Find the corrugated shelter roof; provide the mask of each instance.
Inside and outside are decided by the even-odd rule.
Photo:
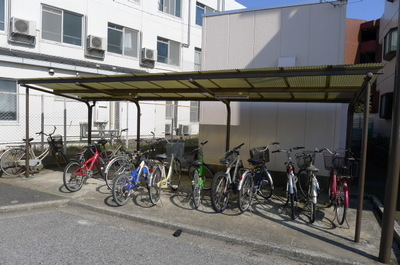
[[[299,67],[285,67],[250,69],[238,69],[211,71],[176,72],[83,77],[42,78],[28,79],[20,79],[18,84],[34,89],[41,90],[58,95],[71,97],[84,101],[108,101],[129,100],[133,101],[160,100],[186,100],[209,101],[225,99],[231,101],[299,102],[326,102],[349,103],[362,92],[366,76],[370,74],[372,83],[381,72],[385,64],[375,63],[373,64],[341,65],[307,66]]]

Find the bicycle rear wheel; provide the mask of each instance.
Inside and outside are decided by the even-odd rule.
[[[173,164],[173,168],[172,173],[169,180],[169,185],[171,189],[171,190],[176,191],[179,187],[182,175],[181,164],[180,160],[176,158],[175,157]]]
[[[307,200],[308,196],[307,193],[309,185],[310,186],[308,173],[307,172],[306,170],[300,170],[297,175],[297,180],[298,178],[297,184],[299,188],[301,194],[304,199]]]
[[[346,218],[348,207],[345,202],[348,191],[347,190],[344,186],[348,184],[343,183],[345,182],[340,182],[339,184],[337,197],[336,204],[336,214],[339,225],[341,225],[345,222],[344,221]]]
[[[154,205],[158,203],[160,201],[162,189],[161,188],[163,180],[162,175],[161,169],[158,167],[156,167],[154,171],[150,176],[149,183],[149,188],[148,188],[150,200]]]
[[[194,208],[196,209],[200,206],[201,198],[201,194],[200,179],[198,170],[194,170],[193,172],[192,189],[192,193]]]
[[[228,177],[226,173],[224,172],[219,172],[214,175],[211,187],[211,200],[212,206],[215,212],[219,213],[223,212],[226,208],[229,200],[228,181]]]
[[[25,161],[25,151],[22,149],[17,148],[15,149],[9,149],[4,152],[0,158],[0,164],[2,172],[12,177],[17,177],[24,173],[25,171],[25,166],[21,164]]]
[[[71,161],[65,168],[63,174],[63,181],[64,185],[67,189],[68,190],[72,192],[75,192],[81,189],[87,176],[87,173],[82,164],[76,161]]]
[[[69,162],[67,158],[63,152],[59,151],[52,150],[52,155],[54,158],[56,163],[59,168],[64,169]]]
[[[250,207],[253,195],[254,187],[254,180],[253,176],[251,172],[247,172],[245,176],[241,187],[239,191],[238,198],[238,207],[242,213],[243,212],[244,212]]]
[[[270,173],[268,171],[264,171],[263,174],[262,178],[260,181],[257,191],[259,195],[266,199],[269,199],[272,195],[273,192],[271,179],[270,178],[270,177],[266,175]],[[265,176],[264,174],[265,172]]]
[[[130,160],[126,157],[124,157],[120,156],[113,159],[109,162],[106,168],[105,173],[105,179],[107,187],[111,190],[113,187],[113,179],[117,177],[120,173],[127,171],[125,172],[131,172],[135,170],[135,167]]]
[[[120,172],[116,177],[114,180],[112,190],[112,194],[114,202],[118,205],[121,206],[125,205],[128,201],[131,193],[131,189],[127,188],[130,184],[131,175],[127,172]]]

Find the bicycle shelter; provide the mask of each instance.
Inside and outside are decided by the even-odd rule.
[[[167,100],[190,101],[222,101],[226,106],[227,111],[226,132],[226,149],[229,149],[231,117],[230,102],[234,101],[247,102],[293,102],[344,103],[349,104],[347,118],[347,146],[351,138],[351,127],[355,104],[363,99],[365,106],[369,106],[371,85],[382,72],[385,64],[373,63],[373,64],[284,67],[252,69],[237,69],[213,71],[154,73],[104,76],[21,79],[17,83],[26,88],[26,137],[29,138],[29,89],[36,90],[84,102],[88,108],[88,142],[91,143],[92,121],[92,111],[97,101],[115,101],[124,100],[133,102],[137,107],[137,138],[140,138],[140,101],[163,101]],[[364,121],[361,151],[361,173],[359,183],[358,202],[355,241],[359,243],[364,192],[365,174],[368,133],[368,108],[364,109]],[[380,241],[391,246],[392,238],[383,236]],[[391,194],[392,200],[396,201],[397,194]],[[389,168],[389,172],[396,175],[394,171]],[[394,105],[394,110],[398,111],[398,107]],[[30,175],[27,169],[27,177]]]

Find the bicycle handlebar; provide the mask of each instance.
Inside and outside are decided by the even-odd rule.
[[[289,153],[290,153],[294,150],[298,150],[306,148],[301,146],[297,146],[289,149],[280,149],[272,151],[272,153],[282,152]]]
[[[54,134],[56,130],[56,126],[54,126],[54,129],[52,133],[47,134],[41,131],[36,133],[36,134],[41,135],[49,136],[50,137]]]

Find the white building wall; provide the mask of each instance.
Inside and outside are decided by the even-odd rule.
[[[338,64],[344,64],[344,49],[346,8],[325,3],[299,6],[238,12],[228,12],[218,15],[208,15],[205,19],[203,30],[203,45],[204,49],[202,69],[207,70],[246,68],[277,67],[280,57],[295,57],[295,66]],[[344,147],[346,127],[347,105],[343,104],[289,103],[231,103],[232,117],[230,148],[244,142],[241,153],[245,162],[249,155],[248,150],[253,147],[265,145],[273,141],[280,141],[280,148],[290,148],[296,146],[304,146],[308,149],[327,147],[333,149]],[[226,108],[223,103],[215,102],[205,102],[201,104],[200,141],[208,140],[211,144],[205,148],[207,161],[218,164],[218,160],[225,152],[226,123]],[[283,171],[286,157],[282,154],[271,154],[270,169]],[[322,155],[317,161],[317,167],[324,171]]]

